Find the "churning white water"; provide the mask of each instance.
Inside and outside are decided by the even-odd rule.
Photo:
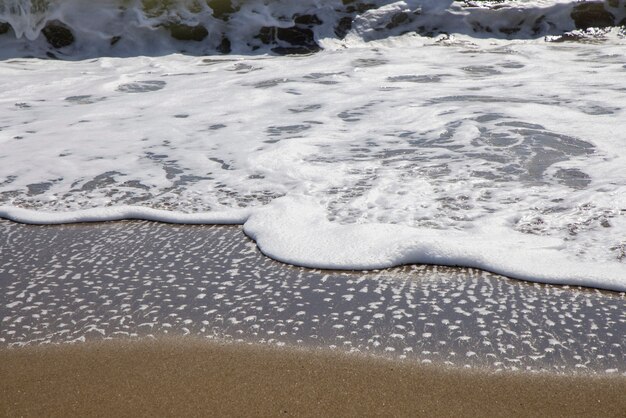
[[[574,4],[559,1],[519,2],[503,6],[430,1],[387,2],[362,12],[346,10],[352,2],[241,2],[228,19],[216,19],[210,5],[176,23],[187,28],[206,27],[208,33],[202,40],[174,39],[170,12],[147,18],[139,9],[103,1],[101,13],[124,13],[118,27],[88,16],[86,3],[67,1],[48,4],[37,22],[26,22],[33,14],[6,12],[3,17],[13,28],[0,37],[0,113],[0,216],[24,222],[49,223],[135,218],[192,223],[240,223],[266,254],[289,263],[322,268],[369,269],[408,263],[429,263],[477,267],[522,279],[626,290],[626,48],[619,22],[625,9],[620,2],[598,3],[615,22],[611,27],[581,29]],[[51,22],[72,32],[72,43],[55,47],[42,31]],[[339,22],[348,15],[351,23],[339,37]],[[230,55],[215,55],[227,38]],[[313,55],[280,55],[275,54],[321,50]],[[591,11],[584,16],[605,20],[608,15]],[[23,58],[49,55],[69,60]]]

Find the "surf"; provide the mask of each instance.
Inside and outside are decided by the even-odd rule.
[[[82,0],[1,0],[0,5],[0,39],[5,57],[35,56],[71,59],[104,56],[156,55],[176,52],[199,55],[264,53],[283,54],[310,54],[325,48],[343,48],[362,43],[411,33],[426,38],[456,34],[485,39],[543,39],[547,37],[554,41],[569,41],[601,38],[609,28],[622,28],[626,22],[626,3],[622,0],[607,0],[603,2],[529,1],[490,2],[486,1],[376,0],[364,2],[356,0],[305,0],[296,2],[284,0],[265,1],[259,0],[99,0],[86,2]]]

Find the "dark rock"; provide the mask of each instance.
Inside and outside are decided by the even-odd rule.
[[[312,26],[319,25],[323,24],[323,21],[319,19],[316,15],[298,15],[294,18],[294,22],[297,24]]]
[[[280,40],[287,42],[292,45],[303,46],[310,46],[317,45],[314,39],[314,34],[311,29],[294,26],[289,28],[277,28],[276,33],[276,37]]]
[[[148,17],[155,18],[164,14],[167,10],[167,2],[162,1],[158,0],[142,0],[141,5],[143,13]]]
[[[259,32],[259,34],[255,37],[259,39],[260,39],[262,43],[267,44],[269,44],[273,42],[275,38],[275,35],[276,27],[262,27]]]
[[[205,39],[208,35],[208,30],[203,26],[199,24],[195,26],[192,26],[181,24],[174,23],[167,25],[167,29],[169,30],[172,37],[178,40],[185,41],[201,41]]]
[[[66,47],[74,43],[75,39],[73,34],[67,25],[57,20],[47,23],[42,32],[49,44],[55,48],[61,48]]]
[[[226,37],[223,37],[220,44],[216,49],[217,49],[217,51],[223,54],[229,54],[231,51],[231,44],[230,40]]]
[[[475,21],[476,22],[471,22],[472,30],[479,33],[485,32],[490,33],[494,31],[488,26],[484,26],[481,22]]]
[[[518,27],[513,27],[509,28],[498,28],[499,32],[503,33],[510,36],[520,31],[520,28]]]
[[[213,17],[223,20],[228,20],[229,15],[235,12],[237,10],[233,6],[230,0],[209,0],[208,3],[209,7],[213,10]]]
[[[335,28],[335,34],[341,39],[345,38],[345,37],[352,27],[352,18],[347,16],[340,19]]]
[[[386,25],[387,30],[388,29],[393,29],[409,21],[409,16],[407,13],[401,12],[393,15],[390,22]]]
[[[350,5],[347,7],[345,11],[349,13],[363,13],[369,10],[374,9],[377,7],[375,4],[367,3],[358,3],[354,4],[353,2],[350,2]]]
[[[272,52],[281,55],[300,55],[311,54],[320,50],[321,48],[317,45],[314,47],[278,47],[272,48]]]
[[[308,53],[316,51],[320,49],[315,41],[313,31],[308,28],[304,28],[296,26],[286,28],[276,27],[262,27],[256,38],[260,39],[265,44],[271,44],[280,41],[287,43],[291,46],[287,47],[280,46],[273,49],[274,52],[283,53],[277,51],[282,51],[287,49],[295,51],[306,50]],[[289,53],[303,53],[301,52],[286,52]]]
[[[543,15],[538,18],[537,18],[533,24],[532,29],[533,33],[536,35],[542,32],[544,27],[549,25],[550,24],[546,22],[546,17],[547,16]]]
[[[8,23],[4,22],[0,22],[0,35],[7,33],[11,28],[11,25]]]
[[[572,10],[571,17],[574,21],[577,29],[586,29],[592,27],[601,27],[599,28],[614,26],[615,16],[609,12],[604,8],[604,4],[599,2],[586,2],[577,4]]]
[[[119,36],[113,36],[110,41],[110,45],[112,46],[118,43],[121,39],[121,37]]]

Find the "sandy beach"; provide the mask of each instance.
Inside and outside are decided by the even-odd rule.
[[[2,416],[201,416],[564,416],[586,416],[623,417],[626,412],[626,377],[570,377],[545,374],[503,373],[498,374],[419,365],[415,363],[384,360],[320,351],[291,350],[234,344],[223,345],[191,339],[133,342],[113,342],[4,350],[0,357]]]
[[[518,281],[473,269],[414,266],[371,272],[320,271],[286,265],[264,257],[238,227],[179,226],[137,221],[39,227],[1,221],[0,232],[6,239],[0,246],[0,376],[0,413],[5,416],[112,416],[197,415],[224,416],[374,416],[624,416],[626,412],[626,377],[623,372],[625,294],[572,287],[549,286]]]
[[[626,0],[0,0],[0,417],[308,416],[317,417],[626,417],[626,39]]]

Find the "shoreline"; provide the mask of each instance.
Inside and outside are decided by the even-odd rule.
[[[424,416],[443,415],[466,416],[486,415],[491,416],[579,416],[583,415],[622,416],[626,409],[626,378],[618,376],[559,376],[544,374],[475,371],[419,365],[414,363],[382,360],[317,350],[295,350],[236,344],[222,344],[191,339],[165,339],[153,341],[128,342],[114,341],[85,344],[0,350],[0,370],[3,376],[11,376],[0,383],[4,416],[35,416],[136,415],[145,416],[157,414],[212,415],[292,416],[335,415],[350,416],[367,415]]]
[[[0,318],[0,348],[78,341],[94,342],[112,338],[121,340],[186,336],[269,345],[331,349],[423,363],[500,371],[544,371],[560,374],[626,374],[622,360],[626,354],[626,295],[604,291],[527,283],[472,269],[417,265],[371,272],[323,271],[291,266],[266,258],[238,227],[169,225],[140,221],[35,227],[0,221],[0,232],[8,239],[0,245]]]
[[[287,233],[280,233],[272,239],[260,239],[266,231],[266,227],[250,226],[251,209],[239,209],[223,212],[219,211],[215,212],[174,214],[168,210],[137,206],[124,206],[105,208],[91,208],[68,213],[60,212],[40,212],[36,210],[16,207],[0,206],[0,222],[9,222],[24,226],[47,227],[77,227],[81,225],[99,225],[114,222],[146,222],[174,226],[232,227],[241,229],[245,238],[253,241],[263,255],[273,260],[290,266],[331,272],[336,271],[376,271],[401,268],[416,265],[479,270],[491,274],[525,282],[556,286],[573,287],[612,292],[626,296],[626,289],[611,269],[604,271],[608,276],[602,278],[602,266],[587,271],[584,263],[569,260],[583,269],[584,273],[576,272],[567,278],[551,276],[559,269],[554,270],[551,264],[543,264],[542,268],[552,272],[547,274],[544,270],[534,271],[518,263],[517,267],[504,266],[494,267],[494,260],[484,259],[480,256],[476,257],[478,261],[457,264],[449,259],[426,255],[409,256],[409,262],[399,262],[392,260],[367,261],[363,264],[355,264],[348,258],[341,257],[330,262],[321,262],[319,256],[311,258],[305,255],[310,248],[303,247]],[[325,252],[327,257],[333,257],[334,252],[323,250],[330,243],[311,240],[307,245],[312,246],[313,252]],[[400,241],[389,240],[390,231],[385,230],[395,226],[391,224],[373,224],[372,227],[383,226],[378,232],[386,236],[387,245],[397,246]],[[385,244],[372,250],[371,245],[359,246],[358,253],[367,253],[370,259],[374,253],[385,252]],[[355,245],[359,245],[362,234],[366,241],[372,235],[357,228],[351,231]],[[288,255],[291,247],[297,247],[296,256]],[[345,234],[351,229],[344,224]],[[266,221],[262,220],[256,224],[262,225]],[[283,216],[280,211],[274,216]],[[37,214],[41,219],[33,218]],[[565,264],[562,259],[558,264]]]

